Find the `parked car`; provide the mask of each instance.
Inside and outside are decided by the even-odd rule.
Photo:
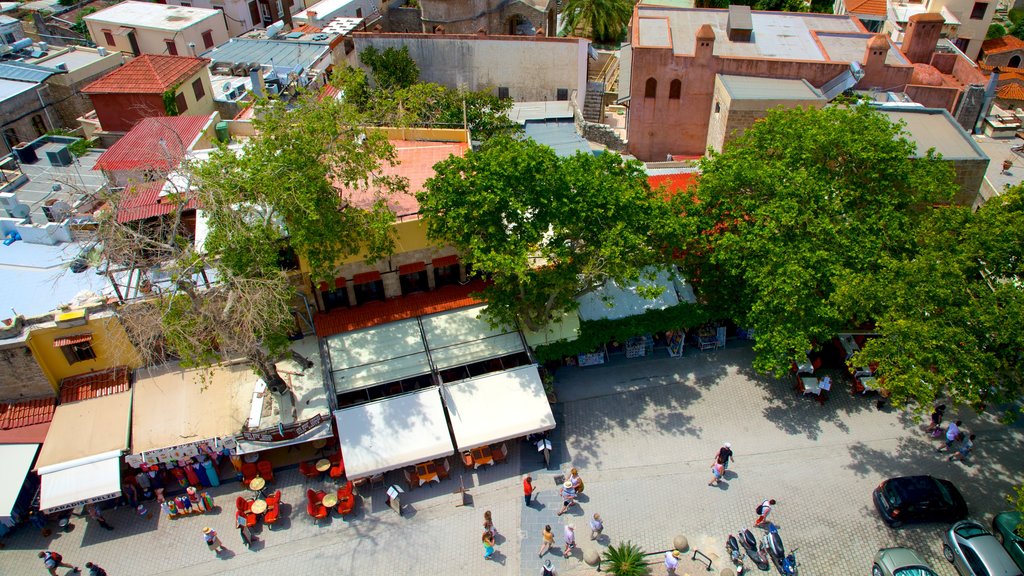
[[[936,572],[913,550],[908,548],[885,548],[879,550],[874,559],[872,570],[872,576],[937,576]]]
[[[964,519],[967,515],[966,502],[957,488],[949,481],[928,476],[909,476],[893,478],[884,481],[874,490],[873,497],[875,505],[883,519],[892,527],[897,527],[905,523],[916,522],[953,522]]]
[[[992,525],[993,531],[995,538],[1001,542],[1004,548],[1014,560],[1019,568],[1024,569],[1024,539],[1014,531],[1021,521],[1021,514],[1017,512],[1004,512],[997,515],[993,518]]]
[[[1024,576],[1021,571],[995,537],[979,523],[969,520],[956,522],[944,535],[943,554],[947,561],[951,562],[962,576]]]

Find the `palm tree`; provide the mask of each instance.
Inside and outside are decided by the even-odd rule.
[[[562,9],[562,15],[564,19],[562,35],[571,35],[579,33],[599,43],[615,43],[622,39],[632,14],[634,2],[630,0],[567,0]]]
[[[615,546],[611,546],[603,553],[603,560],[607,565],[608,572],[616,576],[648,576],[650,571],[645,559],[645,553],[641,548],[630,541]]]

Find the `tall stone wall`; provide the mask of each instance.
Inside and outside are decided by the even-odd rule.
[[[54,389],[40,367],[36,359],[24,341],[4,347],[0,341],[0,401],[5,402],[51,396],[55,394]]]

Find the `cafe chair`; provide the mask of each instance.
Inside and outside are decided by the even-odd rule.
[[[273,465],[267,460],[259,460],[256,465],[258,471],[258,475],[263,478],[267,482],[273,482],[274,478]]]
[[[414,488],[419,486],[419,478],[415,471],[408,469],[403,469],[403,473],[410,490]]]
[[[345,472],[345,468],[342,453],[339,451],[327,458],[331,462],[331,466],[329,473],[330,478],[335,479],[341,478]]]
[[[461,455],[462,462],[466,470],[474,469],[474,461],[472,455],[470,451],[464,451]]]
[[[447,457],[441,460],[441,464],[435,467],[439,478],[439,479],[443,480],[447,479],[450,475],[450,465]]]
[[[259,475],[256,465],[251,463],[243,463],[241,468],[243,477],[243,483],[247,486],[255,477]]]
[[[380,473],[371,476],[368,480],[369,480],[369,484],[371,489],[372,489],[374,485],[378,485],[383,488],[385,484],[384,479],[384,473]]]
[[[241,496],[237,496],[236,499],[236,512],[246,513],[250,511],[252,500],[247,500]]]
[[[507,446],[504,442],[496,449],[491,450],[492,457],[496,463],[502,463],[507,460],[508,452]]]
[[[280,513],[280,507],[281,491],[278,490],[274,493],[266,498],[267,509],[263,516],[264,524],[271,525],[278,521]]]
[[[316,469],[315,462],[309,461],[311,462],[300,462],[299,467],[300,473],[304,476],[308,478],[318,478],[320,474],[318,470]]]
[[[314,491],[311,489],[307,489],[307,513],[317,522],[328,515],[328,509],[322,504],[322,500],[325,494],[323,491]]]

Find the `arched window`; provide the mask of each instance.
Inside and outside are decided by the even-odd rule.
[[[646,82],[645,89],[645,98],[656,98],[657,83],[656,79],[652,78],[648,78]]]
[[[680,99],[681,89],[681,80],[675,79],[670,82],[669,99]]]
[[[1013,55],[1015,56],[1011,57],[1008,63],[1008,67],[1013,68],[1019,68],[1021,63],[1021,56],[1017,55]]]

